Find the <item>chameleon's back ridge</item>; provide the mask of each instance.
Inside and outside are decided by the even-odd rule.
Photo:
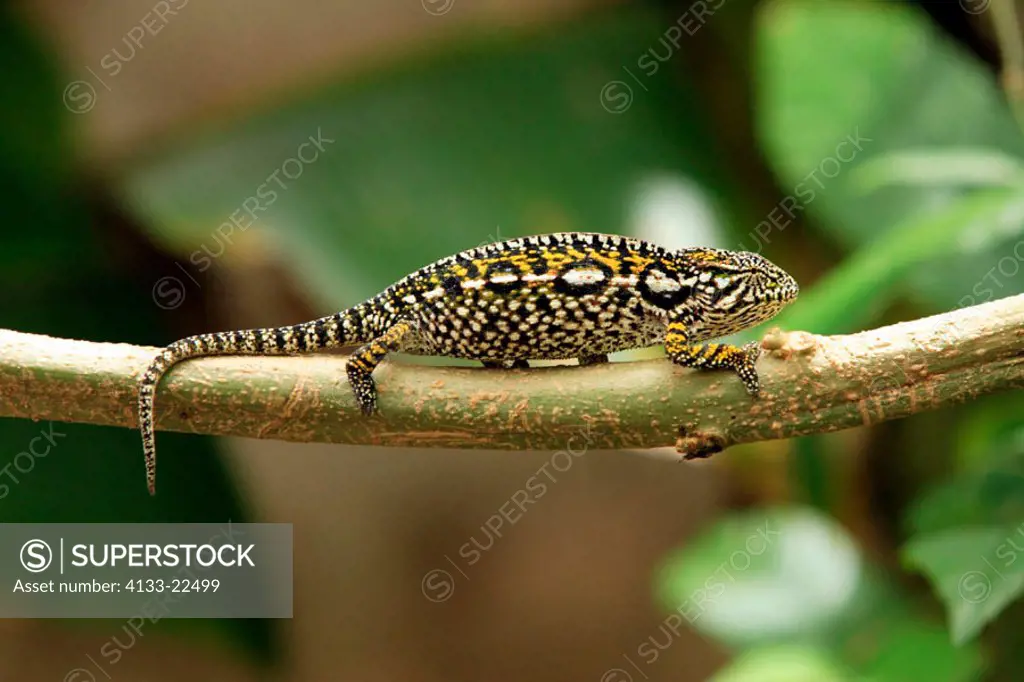
[[[371,373],[388,353],[397,352],[478,360],[490,368],[525,368],[530,360],[578,359],[581,365],[607,362],[607,353],[664,344],[670,360],[686,367],[733,369],[753,396],[760,390],[754,365],[759,351],[755,343],[740,348],[724,344],[694,345],[701,341],[727,335],[768,320],[798,295],[798,285],[788,274],[757,254],[699,247],[672,251],[638,239],[593,233],[560,233],[519,238],[470,249],[427,265],[354,308],[304,324],[287,327],[201,335],[176,342],[160,353],[140,381],[139,410],[151,494],[155,489],[153,398],[160,378],[176,361],[208,355],[263,355],[294,354],[359,343],[363,345],[347,360],[346,373],[360,409],[368,415],[377,411],[377,392]]]

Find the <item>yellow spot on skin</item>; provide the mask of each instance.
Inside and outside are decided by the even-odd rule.
[[[568,264],[574,262],[574,259],[566,254],[558,252],[545,252],[542,255],[550,270],[558,271]]]
[[[491,261],[488,259],[478,259],[471,262],[476,266],[478,274],[477,276],[482,279],[486,278],[489,265]]]
[[[617,257],[616,252],[607,252],[607,254],[597,251],[592,251],[587,255],[595,261],[603,264],[610,268],[613,274],[614,275],[618,275],[622,266],[621,260]]]
[[[719,257],[714,253],[706,251],[694,251],[687,254],[688,257],[694,260],[709,262],[719,261]]]
[[[631,254],[624,259],[631,266],[630,271],[634,274],[638,274],[641,272],[654,262],[654,259],[640,256],[636,254]]]

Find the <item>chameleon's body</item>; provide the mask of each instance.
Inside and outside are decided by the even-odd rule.
[[[293,354],[361,343],[346,365],[349,382],[364,414],[376,412],[376,389],[370,373],[389,352],[481,360],[487,367],[526,368],[526,361],[577,358],[581,364],[603,363],[611,352],[664,344],[670,360],[687,367],[734,369],[752,396],[760,390],[754,364],[758,354],[757,343],[742,347],[720,344],[694,345],[702,341],[727,335],[770,319],[797,296],[798,288],[792,277],[757,254],[698,248],[670,251],[637,239],[590,233],[564,233],[515,239],[472,249],[441,260],[412,273],[368,301],[333,315],[295,326],[206,334],[182,339],[162,350],[140,381],[139,413],[150,493],[155,491],[154,392],[161,377],[172,365],[186,358],[215,355],[266,355]]]

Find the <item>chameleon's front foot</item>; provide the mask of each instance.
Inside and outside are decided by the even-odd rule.
[[[731,369],[739,376],[748,394],[755,397],[759,395],[760,386],[755,364],[761,352],[760,342],[750,342],[741,347],[725,344],[688,345],[684,343],[673,343],[671,336],[666,343],[666,351],[673,362],[682,366],[701,369]]]
[[[366,416],[371,416],[377,412],[377,393],[375,384],[370,372],[351,359],[346,366],[346,371],[351,388],[362,413]]]

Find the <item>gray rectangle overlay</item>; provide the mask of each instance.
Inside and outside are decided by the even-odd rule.
[[[291,618],[293,602],[292,524],[236,524],[228,522],[221,524],[0,524],[0,618]]]

